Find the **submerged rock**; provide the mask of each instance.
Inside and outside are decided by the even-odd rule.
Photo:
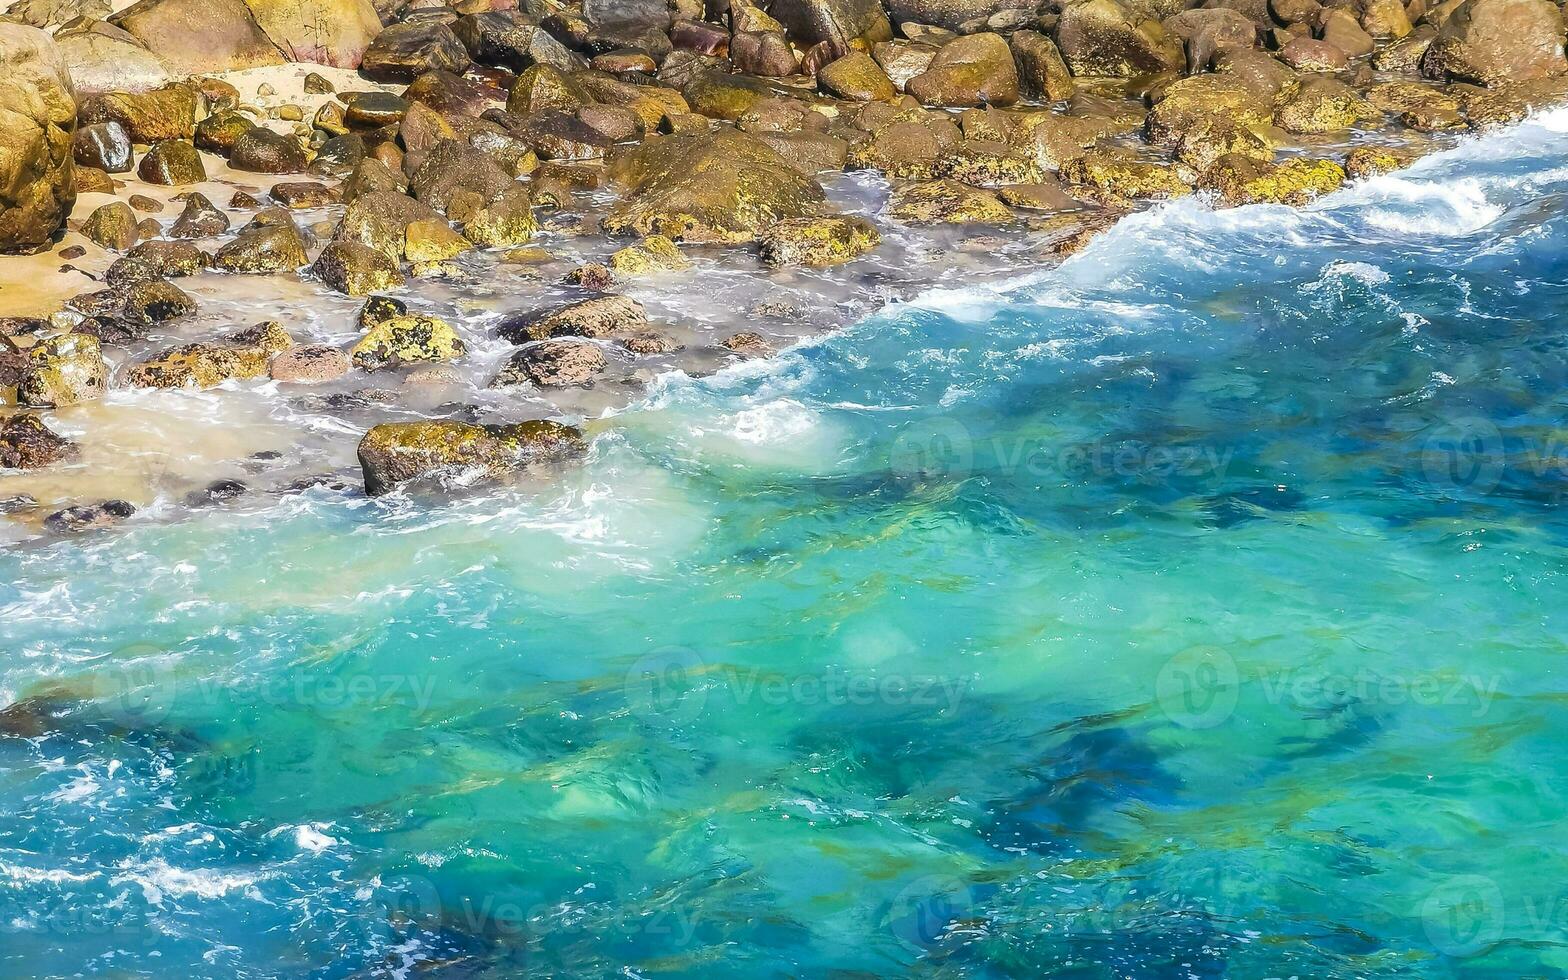
[[[503,320],[498,330],[501,337],[515,344],[561,337],[606,338],[630,333],[647,326],[648,320],[646,311],[642,305],[630,297],[611,295],[579,302],[542,313]]]
[[[580,457],[587,449],[580,430],[551,421],[530,421],[513,425],[483,426],[448,420],[380,424],[369,430],[359,444],[358,455],[368,495],[383,495],[411,482],[464,477],[493,478],[531,465]]]
[[[65,407],[101,397],[108,386],[108,375],[99,340],[89,334],[70,333],[46,339],[28,349],[21,379],[17,389],[18,404],[31,407]]]
[[[279,323],[269,321],[246,329],[219,343],[195,343],[167,349],[147,361],[133,366],[126,374],[126,382],[136,387],[208,389],[231,379],[250,379],[266,375],[270,358],[292,346],[292,339]]]
[[[361,296],[402,285],[404,278],[396,263],[382,252],[360,243],[347,241],[334,241],[325,246],[312,267],[313,273],[332,289],[353,296]]]
[[[680,271],[690,268],[692,263],[687,259],[674,242],[664,236],[652,235],[635,244],[618,250],[609,257],[608,266],[615,276],[625,278],[671,271]]]
[[[44,528],[56,533],[75,533],[112,526],[135,514],[136,508],[127,501],[116,499],[92,505],[77,505],[55,512],[45,519]]]

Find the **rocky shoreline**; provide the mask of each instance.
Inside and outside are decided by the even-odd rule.
[[[843,325],[931,285],[969,285],[1057,263],[1132,209],[1199,192],[1219,206],[1307,203],[1347,181],[1397,169],[1468,131],[1502,125],[1568,99],[1562,12],[1548,0],[1204,0],[771,0],[454,0],[141,0],[120,10],[99,0],[19,0],[0,17],[0,252],[0,508],[16,537],[110,526],[154,502],[196,508],[302,490],[371,495],[524,475],[579,458],[606,417],[663,372],[708,373]]]

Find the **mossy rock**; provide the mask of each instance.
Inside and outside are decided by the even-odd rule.
[[[651,235],[636,244],[617,250],[608,258],[608,266],[617,277],[626,278],[689,269],[692,264],[669,238],[659,235]]]
[[[905,185],[895,190],[890,204],[889,215],[897,220],[912,224],[956,223],[999,224],[1010,222],[1014,216],[995,193],[947,179]]]
[[[384,319],[372,325],[365,336],[349,351],[355,366],[371,371],[400,367],[408,364],[450,361],[466,353],[466,346],[451,326],[438,318],[405,314]]]
[[[849,262],[877,247],[881,241],[881,235],[869,221],[858,217],[828,217],[785,220],[775,224],[759,239],[759,254],[763,262],[771,266],[805,265],[823,267]]]
[[[1115,150],[1094,150],[1071,162],[1062,171],[1062,176],[1068,181],[1085,185],[1107,198],[1131,200],[1164,199],[1186,196],[1192,188],[1170,164],[1140,158],[1127,151]]]
[[[27,350],[23,374],[17,389],[18,404],[31,407],[62,407],[100,398],[108,385],[107,367],[98,338],[88,334],[69,333],[43,340]]]
[[[325,246],[312,267],[313,273],[332,289],[351,296],[364,296],[377,291],[399,287],[405,281],[397,263],[378,250],[356,242],[334,241]]]
[[[449,419],[379,424],[368,431],[359,444],[358,454],[368,495],[379,496],[404,486],[446,479],[491,479],[530,465],[565,460],[583,455],[587,447],[580,430],[545,419],[501,426],[481,426]]]
[[[1218,192],[1224,202],[1232,206],[1259,203],[1276,203],[1300,206],[1341,186],[1346,178],[1345,168],[1333,160],[1297,158],[1275,165],[1235,155],[1222,158],[1204,177],[1203,186]]]

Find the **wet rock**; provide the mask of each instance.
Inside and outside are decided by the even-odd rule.
[[[96,208],[84,223],[81,230],[84,235],[100,247],[115,251],[125,251],[135,244],[137,239],[137,218],[130,206],[124,202],[115,201]]]
[[[1140,158],[1129,152],[1118,149],[1093,150],[1063,168],[1062,176],[1071,182],[1083,184],[1110,199],[1140,200],[1179,197],[1190,193],[1191,188],[1170,165]]]
[[[352,366],[349,356],[339,348],[327,345],[302,345],[280,353],[269,364],[269,377],[278,382],[302,384],[318,384],[333,381],[345,375]]]
[[[864,43],[890,40],[893,36],[891,25],[880,0],[776,0],[767,12],[784,27],[790,36],[804,47],[827,41],[839,51],[846,51],[857,41]]]
[[[1078,203],[1056,182],[1036,182],[1037,183],[1007,185],[997,189],[998,197],[1010,207],[1030,210],[1049,211],[1058,211],[1078,208]]]
[[[1326,9],[1320,20],[1321,36],[1323,41],[1338,48],[1352,58],[1363,57],[1372,53],[1375,48],[1375,42],[1361,27],[1357,17],[1347,9],[1342,8]]]
[[[681,89],[691,111],[713,119],[737,120],[761,100],[784,94],[778,87],[762,79],[711,71],[707,71],[696,76]]]
[[[489,11],[459,18],[453,25],[453,31],[475,61],[507,68],[516,72],[522,72],[536,64],[546,64],[565,71],[577,70],[585,66],[582,57],[569,49],[530,18],[516,11]]]
[[[197,148],[227,157],[231,154],[235,145],[240,138],[257,127],[250,117],[237,111],[224,110],[208,116],[196,124],[193,142]]]
[[[193,86],[183,82],[170,84],[145,93],[111,92],[92,97],[83,103],[80,113],[82,123],[118,122],[134,144],[152,144],[163,140],[192,139],[197,119],[203,108],[200,95]]]
[[[511,356],[492,382],[492,386],[498,387],[528,382],[540,387],[591,386],[595,377],[606,369],[607,363],[604,354],[597,344],[584,340],[550,340],[531,344],[520,349]]]
[[[933,169],[934,176],[950,178],[973,185],[994,185],[1004,183],[1020,183],[1036,181],[1044,178],[1045,174],[1034,159],[1014,152],[1006,144],[971,140],[943,154],[937,161]]]
[[[296,140],[259,126],[242,133],[231,146],[229,163],[233,169],[246,172],[272,174],[299,173],[307,168],[309,161],[305,151]]]
[[[136,508],[127,501],[115,499],[92,505],[77,505],[55,512],[45,519],[44,528],[55,533],[77,533],[112,526],[135,514]]]
[[[915,23],[953,31],[979,20],[986,20],[1011,11],[1032,12],[1036,5],[1035,0],[886,0],[886,5],[893,19],[904,27],[906,33]]]
[[[202,507],[237,499],[248,493],[249,489],[244,483],[230,478],[211,482],[199,490],[193,491],[186,495],[185,504],[189,507]]]
[[[618,250],[609,257],[608,266],[616,277],[629,278],[672,271],[681,271],[691,267],[691,262],[686,258],[673,241],[663,236],[652,235],[635,244]]]
[[[363,139],[355,134],[345,134],[328,138],[318,149],[316,155],[308,168],[308,173],[326,177],[345,177],[352,173],[365,159],[365,145]]]
[[[646,356],[670,353],[681,349],[671,336],[662,332],[653,330],[644,330],[617,339],[622,346],[631,353],[641,356]]]
[[[387,423],[370,428],[357,448],[368,495],[379,496],[411,483],[470,476],[492,479],[530,465],[560,461],[583,455],[587,446],[579,430],[550,421],[534,421],[502,426],[480,426],[448,419],[403,423]]]
[[[935,46],[900,40],[880,42],[872,46],[872,55],[898,91],[903,91],[910,79],[924,73],[938,50]]]
[[[382,22],[370,0],[245,0],[260,28],[290,61],[322,64],[345,68],[357,68],[373,39],[382,31]]]
[[[126,383],[136,387],[209,389],[230,380],[254,379],[266,375],[270,359],[293,346],[292,339],[279,323],[268,321],[243,330],[221,342],[190,344],[166,349],[154,357],[132,367],[126,374]]]
[[[1563,74],[1568,68],[1564,58],[1562,14],[1557,6],[1545,0],[1463,0],[1444,21],[1422,62],[1423,73],[1435,78],[1451,78],[1491,86],[1509,82],[1516,83]]]
[[[416,267],[416,274],[421,274],[420,269],[433,267],[452,259],[472,249],[474,244],[457,233],[444,220],[427,220],[411,222],[405,230],[404,255]]]
[[[344,116],[345,123],[351,127],[372,129],[399,124],[406,113],[409,104],[406,99],[386,92],[370,91],[344,94],[347,104]]]
[[[335,189],[315,181],[298,181],[276,183],[269,193],[269,197],[280,205],[291,210],[306,210],[326,207],[338,202],[338,195]]]
[[[245,274],[274,274],[295,271],[308,263],[305,241],[298,228],[286,216],[281,220],[264,219],[259,215],[231,241],[220,248],[214,256],[213,267],[222,271]]]
[[[646,311],[642,305],[629,297],[615,295],[599,297],[575,303],[538,314],[531,314],[504,319],[498,329],[499,336],[511,342],[520,343],[564,337],[600,339],[628,335],[646,327],[648,323]]]
[[[191,142],[178,139],[168,139],[155,144],[143,158],[138,166],[138,174],[145,182],[164,185],[180,185],[201,182],[207,179],[205,168],[198,152]]]
[[[550,65],[538,64],[520,74],[509,92],[506,108],[507,113],[525,117],[535,113],[553,111],[572,113],[592,101],[586,91],[571,77]]]
[[[448,24],[425,20],[417,20],[392,25],[380,32],[364,53],[360,66],[361,73],[372,80],[384,82],[409,81],[428,71],[441,70],[460,73],[472,62],[466,49]]]
[[[1342,70],[1347,65],[1347,57],[1340,49],[1326,42],[1304,36],[1293,39],[1280,50],[1280,59],[1296,70],[1317,72]]]
[[[889,205],[889,217],[910,224],[961,223],[997,224],[1011,222],[1013,215],[994,193],[947,179],[905,185],[896,189]]]
[[[613,234],[662,235],[677,242],[743,242],[753,240],[760,230],[781,219],[812,216],[826,197],[816,181],[791,169],[778,153],[754,137],[726,129],[703,136],[662,138],[630,149],[609,163],[610,175],[629,190],[603,221],[604,229]]]
[[[463,227],[463,236],[480,247],[510,247],[523,244],[530,240],[537,229],[537,224],[532,211],[532,200],[527,188],[517,185],[509,188],[499,196],[468,216]]]
[[[1273,100],[1245,79],[1230,74],[1207,74],[1177,80],[1166,87],[1146,118],[1145,133],[1151,143],[1164,146],[1179,144],[1186,135],[1218,118],[1245,127],[1264,128],[1272,124],[1274,115]]]
[[[121,318],[139,327],[143,328],[193,314],[197,309],[195,301],[182,290],[170,283],[156,279],[132,283],[126,288]]]
[[[133,164],[132,144],[124,128],[117,121],[82,126],[75,133],[72,143],[73,156],[77,164],[97,168],[109,173],[126,173],[131,171]]]
[[[772,225],[759,239],[759,256],[765,264],[776,267],[796,265],[829,266],[851,261],[878,246],[882,240],[880,234],[870,222],[858,217],[827,217],[785,220]]]
[[[1012,53],[1005,40],[996,34],[982,33],[960,38],[942,47],[934,57],[927,71],[909,80],[905,90],[924,104],[946,106],[1013,105],[1019,98],[1019,81]]]
[[[132,194],[127,201],[135,211],[152,214],[161,213],[164,209],[163,203],[146,195],[138,194]]]
[[[433,147],[410,179],[409,187],[413,197],[456,220],[465,220],[476,210],[515,186],[515,180],[487,155],[460,141],[450,139],[443,140]]]
[[[0,64],[4,65],[5,82],[0,85],[0,253],[32,253],[47,248],[73,206],[77,194],[73,171],[72,141],[76,123],[76,104],[68,71],[54,42],[40,30],[11,24],[0,24]]]
[[[798,59],[783,32],[757,32],[737,33],[731,38],[730,58],[737,70],[747,75],[766,77],[783,77],[795,74],[799,69]]]
[[[1155,20],[1140,18],[1131,8],[1113,0],[1080,0],[1064,6],[1057,27],[1056,44],[1074,76],[1132,77],[1136,75],[1180,70],[1185,65],[1185,56],[1179,43]]]
[[[1222,158],[1204,176],[1201,186],[1218,192],[1222,200],[1229,205],[1261,203],[1279,203],[1300,206],[1323,194],[1339,188],[1345,178],[1345,170],[1336,162],[1320,159],[1294,158],[1278,165],[1235,155]]]
[[[1401,40],[1384,48],[1375,54],[1372,60],[1373,67],[1380,71],[1393,72],[1414,72],[1418,71],[1427,52],[1436,38],[1438,30],[1430,24],[1420,24]]]
[[[898,95],[891,80],[871,56],[863,52],[855,51],[826,65],[817,73],[819,82],[824,91],[839,98],[854,101],[890,101]]]
[[[773,356],[776,352],[775,347],[759,334],[751,331],[742,331],[725,338],[720,345],[724,348],[745,358],[765,358]]]
[[[449,324],[436,318],[408,314],[388,318],[372,325],[363,338],[349,352],[355,366],[370,371],[392,368],[418,363],[450,360],[462,356],[466,351],[466,346]]]
[[[472,81],[447,71],[432,71],[421,75],[405,89],[403,97],[411,103],[416,102],[431,108],[448,119],[463,117],[477,118],[499,100],[495,89]]]
[[[356,242],[333,241],[322,250],[312,268],[313,273],[332,289],[353,296],[364,296],[377,291],[398,287],[404,283],[404,278],[396,263],[380,251]]]
[[[368,330],[377,325],[397,317],[407,315],[409,311],[406,303],[393,297],[381,296],[371,296],[362,307],[356,319],[361,330]]]
[[[242,0],[140,0],[111,17],[111,23],[127,31],[170,66],[176,74],[184,76],[281,64],[285,59],[257,24],[250,10]]]
[[[617,106],[599,105],[583,106],[576,114],[577,118],[589,128],[600,135],[606,144],[624,142],[636,139],[643,135],[644,130],[641,118],[630,110]]]
[[[1346,160],[1344,166],[1347,178],[1359,179],[1396,171],[1409,166],[1419,158],[1419,154],[1412,150],[1382,146],[1363,146],[1352,150]]]
[[[208,258],[199,248],[187,241],[149,240],[136,245],[127,252],[126,259],[146,264],[152,271],[155,277],[182,277],[196,274],[205,268]]]
[[[599,291],[608,289],[614,284],[615,278],[610,269],[605,265],[598,263],[587,263],[569,272],[564,281],[570,285],[574,285],[586,290]]]
[[[1405,37],[1413,28],[1404,6],[1399,0],[1362,0],[1360,21],[1362,28],[1375,39],[1396,39]]]
[[[0,423],[0,469],[37,469],[72,458],[77,454],[77,449],[71,442],[50,430],[39,416],[29,413],[21,413],[10,416]]]
[[[213,237],[229,231],[230,221],[226,214],[220,210],[204,195],[198,192],[191,192],[186,198],[184,207],[180,215],[169,229],[169,236],[178,239],[188,239]]]
[[[1279,107],[1275,115],[1275,124],[1288,132],[1301,134],[1335,132],[1349,129],[1361,120],[1377,117],[1377,109],[1346,85],[1332,78],[1314,78],[1303,84],[1295,95]]]
[[[86,334],[70,333],[45,339],[28,349],[22,376],[17,387],[17,402],[29,407],[64,407],[99,398],[107,388],[107,367],[97,338]]]
[[[1018,73],[1021,94],[1045,101],[1063,101],[1072,97],[1076,87],[1068,67],[1054,41],[1039,32],[1025,30],[1014,33],[1009,41]]]
[[[376,249],[394,260],[405,258],[407,228],[416,221],[443,221],[442,216],[429,205],[393,191],[374,191],[353,197],[334,236],[338,240],[355,241]]]

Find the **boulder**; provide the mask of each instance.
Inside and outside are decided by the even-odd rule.
[[[100,247],[115,251],[125,251],[133,246],[137,239],[137,217],[129,205],[120,200],[103,205],[93,211],[83,223],[81,230],[84,235]]]
[[[357,447],[367,495],[382,495],[408,484],[477,477],[492,479],[530,465],[560,461],[583,455],[587,447],[579,430],[550,421],[531,421],[512,425],[482,426],[451,420],[434,420],[417,422],[385,423],[371,428]]]
[[[466,346],[449,324],[437,318],[406,314],[389,317],[374,323],[349,352],[355,366],[370,371],[401,367],[409,364],[445,361],[462,356],[466,351]]]
[[[526,345],[511,356],[492,381],[492,386],[499,387],[528,382],[540,387],[592,386],[594,377],[606,370],[607,362],[603,352],[597,344],[586,340],[550,340]]]
[[[573,71],[586,67],[582,56],[571,50],[531,19],[516,11],[496,10],[461,17],[451,27],[474,61],[521,72],[536,64],[545,64],[564,71]]]
[[[196,124],[193,142],[198,148],[227,157],[231,155],[234,147],[241,137],[257,127],[248,115],[233,110],[221,110],[206,117]]]
[[[1377,118],[1380,114],[1376,108],[1353,89],[1336,79],[1322,77],[1311,79],[1302,85],[1295,95],[1281,105],[1275,113],[1275,124],[1287,132],[1299,134],[1319,134],[1348,130],[1361,120]]]
[[[289,61],[322,64],[345,68],[357,68],[372,40],[382,31],[382,23],[371,0],[245,0],[259,27]]]
[[[954,180],[942,179],[904,185],[896,188],[889,205],[889,217],[910,224],[1005,224],[1013,219],[1012,213],[993,192],[973,187]]]
[[[934,46],[902,40],[880,42],[872,46],[872,55],[899,91],[903,91],[909,80],[927,70],[938,49]]]
[[[228,231],[230,227],[229,217],[220,210],[204,195],[197,192],[191,192],[187,197],[181,214],[169,229],[169,237],[179,239],[205,238],[220,235]]]
[[[1074,76],[1130,77],[1141,74],[1177,71],[1184,67],[1185,57],[1181,45],[1155,20],[1143,18],[1117,0],[1077,0],[1064,6],[1057,27],[1056,44]]]
[[[881,241],[881,235],[870,222],[858,217],[822,217],[785,220],[770,226],[759,239],[759,256],[765,264],[772,266],[805,265],[823,267],[848,262],[877,247]]]
[[[198,91],[188,83],[174,83],[143,93],[109,92],[85,100],[80,111],[81,123],[119,122],[133,143],[149,144],[168,139],[192,139],[198,118],[203,112],[203,101]]]
[[[273,380],[286,383],[313,384],[325,383],[341,377],[349,371],[352,365],[348,355],[339,348],[327,345],[301,345],[282,352],[273,358],[269,366],[269,375]]]
[[[213,266],[222,271],[244,274],[273,274],[296,271],[308,262],[304,238],[297,227],[285,216],[275,219],[262,212],[232,240],[220,248],[214,257]]]
[[[353,296],[361,296],[402,285],[404,278],[396,262],[381,252],[358,242],[334,241],[325,246],[312,267],[313,273],[332,289]]]
[[[18,23],[41,29],[57,28],[78,18],[101,19],[110,16],[111,8],[108,0],[18,0],[6,9],[6,16]]]
[[[409,82],[426,72],[438,70],[460,73],[472,62],[466,48],[447,24],[432,20],[417,20],[392,25],[379,33],[364,53],[360,65],[361,73],[375,81],[390,82]]]
[[[1568,68],[1564,58],[1563,19],[1559,8],[1546,0],[1463,0],[1446,19],[1422,61],[1422,71],[1430,77],[1455,79],[1491,86],[1562,75]]]
[[[1321,159],[1294,158],[1278,165],[1240,156],[1222,157],[1204,176],[1201,186],[1216,191],[1224,202],[1230,205],[1261,203],[1279,203],[1300,206],[1323,194],[1338,188],[1345,180],[1345,171],[1337,162]]]
[[[1412,29],[1412,25],[1404,6],[1399,0],[1362,0],[1360,22],[1362,27],[1372,38],[1385,40],[1404,38]]]
[[[31,413],[17,413],[0,422],[0,469],[37,469],[70,459],[77,455],[77,448],[68,440],[51,431],[40,417]]]
[[[691,263],[671,240],[659,235],[652,235],[633,245],[617,250],[608,258],[608,267],[617,277],[626,278],[672,271],[681,271],[691,267]]]
[[[395,191],[379,190],[360,194],[352,198],[334,235],[337,240],[355,241],[379,250],[394,261],[405,257],[407,230],[414,222],[429,221],[443,222],[442,216],[428,205]]]
[[[430,149],[409,182],[410,193],[418,200],[456,220],[465,220],[480,207],[499,197],[502,193],[516,186],[515,179],[486,154],[458,140],[442,140]]]
[[[828,42],[836,52],[846,52],[858,41],[864,43],[890,40],[893,36],[891,25],[880,0],[775,0],[769,12],[802,47],[809,47],[820,42]]]
[[[47,248],[73,206],[76,196],[72,142],[77,120],[76,103],[67,68],[50,36],[34,28],[0,23],[0,62],[6,67],[0,82],[0,253],[33,253]]]
[[[209,257],[196,246],[187,241],[150,240],[139,243],[127,252],[126,258],[147,265],[156,277],[182,277],[196,274],[207,266]]]
[[[159,57],[178,75],[183,76],[242,69],[285,63],[285,58],[256,22],[248,6],[241,0],[139,0],[112,17],[109,21],[139,39],[150,52]]]
[[[130,33],[103,21],[93,21],[73,24],[57,33],[56,38],[62,57],[70,67],[73,83],[80,96],[112,91],[143,92],[159,88],[176,80],[174,71],[165,60],[150,51]]]
[[[107,366],[102,355],[100,342],[95,336],[79,333],[68,333],[43,340],[27,350],[22,376],[17,387],[17,402],[27,407],[65,407],[101,397],[108,385]]]
[[[136,387],[174,389],[182,388],[209,389],[227,381],[258,378],[267,374],[269,363],[273,357],[293,346],[293,340],[279,323],[268,321],[250,327],[216,343],[196,343],[165,349],[150,359],[135,365],[125,374],[126,383]]]
[[[1019,79],[1021,93],[1029,97],[1046,101],[1063,101],[1071,98],[1075,91],[1075,86],[1069,69],[1054,41],[1039,32],[1023,30],[1013,33],[1010,44]]]
[[[610,295],[571,304],[541,313],[532,313],[503,319],[497,331],[503,339],[515,343],[524,343],[562,337],[572,337],[602,339],[628,335],[647,327],[648,321],[646,312],[642,305],[628,296]]]
[[[132,143],[124,128],[117,121],[80,126],[75,133],[72,143],[72,154],[77,164],[100,169],[108,173],[126,173],[132,171],[133,161]]]
[[[1171,165],[1142,158],[1122,148],[1095,149],[1062,168],[1063,179],[1084,185],[1104,200],[1156,200],[1185,196],[1191,192],[1191,187]]]
[[[1005,40],[997,34],[983,33],[959,38],[942,47],[937,53],[926,71],[908,81],[906,91],[924,104],[957,107],[987,105],[1009,106],[1017,102],[1019,95],[1019,80],[1012,52]]]
[[[795,74],[799,68],[799,60],[785,36],[782,32],[766,31],[735,33],[730,40],[730,59],[738,71],[744,74],[765,77],[783,77]]]
[[[306,152],[297,140],[257,125],[239,135],[231,147],[229,163],[233,169],[246,172],[270,174],[290,174],[304,171],[309,163]]]
[[[475,245],[482,247],[511,247],[524,244],[532,238],[538,227],[532,211],[533,201],[528,188],[514,184],[498,196],[467,216],[463,225],[463,236]]]
[[[207,179],[205,168],[199,153],[191,142],[181,139],[167,139],[154,144],[138,165],[137,172],[141,179],[149,183],[173,186],[201,182]]]
[[[628,192],[601,222],[611,234],[660,235],[683,242],[738,243],[754,240],[760,231],[781,219],[813,216],[826,197],[817,181],[791,168],[779,154],[756,138],[731,129],[698,136],[671,136],[630,148],[609,161],[610,176],[625,186]]]
[[[1320,19],[1321,40],[1340,49],[1352,58],[1363,57],[1371,54],[1375,48],[1375,41],[1362,28],[1357,17],[1347,8],[1334,8],[1325,10]]]
[[[1031,12],[1036,8],[1036,0],[885,0],[887,8],[895,21],[901,24],[912,23],[930,25],[954,31],[977,20],[986,19],[1008,11]]]
[[[1338,48],[1327,42],[1306,36],[1291,39],[1279,52],[1280,60],[1294,69],[1313,72],[1336,71],[1344,69],[1348,61],[1346,54]]]
[[[874,59],[864,52],[855,51],[824,66],[816,75],[823,91],[839,98],[854,101],[892,101],[898,94],[892,82]]]

